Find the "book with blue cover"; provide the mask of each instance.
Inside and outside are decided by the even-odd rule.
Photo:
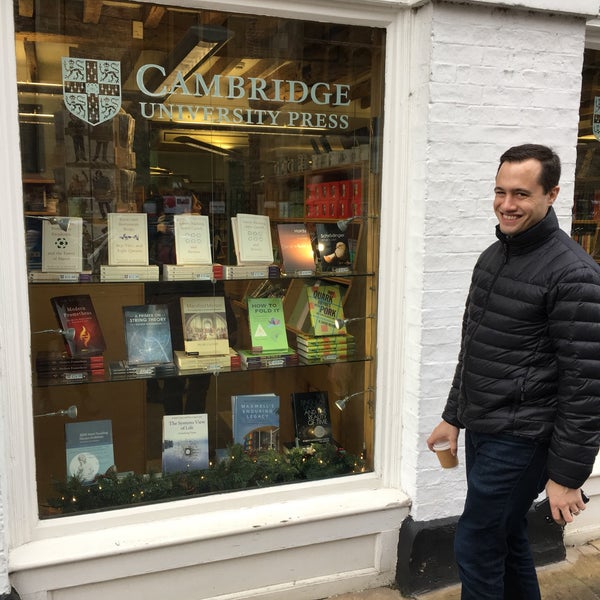
[[[279,417],[280,397],[272,393],[260,394],[236,395],[232,396],[232,430],[234,443],[241,444],[246,451],[253,451],[279,448]]]
[[[111,420],[96,420],[88,421],[65,423],[66,457],[67,477],[76,477],[84,483],[91,483],[99,475],[103,475],[114,467],[114,453]]]
[[[173,363],[173,356],[168,306],[160,304],[151,304],[147,305],[123,306],[123,313],[128,364],[161,364]]]

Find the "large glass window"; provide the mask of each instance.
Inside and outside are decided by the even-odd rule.
[[[32,4],[14,1],[25,228],[29,284],[35,442],[39,510],[42,517],[364,472],[373,466],[379,206],[379,143],[382,124],[384,30],[371,28],[122,1],[90,3],[74,0],[49,0]]]
[[[572,236],[577,241],[595,258],[600,260],[600,240],[598,236],[600,220],[600,87],[598,80],[600,73],[600,51],[586,48],[584,58],[579,130],[578,134],[575,194],[573,209]]]

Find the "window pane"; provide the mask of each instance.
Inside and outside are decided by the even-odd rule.
[[[35,5],[34,15],[15,14],[27,256],[29,278],[38,498],[41,517],[362,472],[373,468],[380,134],[382,126],[384,31],[372,28],[128,2],[83,3],[73,0],[50,0]],[[242,428],[246,419],[255,420],[251,435]]]

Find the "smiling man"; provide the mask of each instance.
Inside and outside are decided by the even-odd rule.
[[[590,256],[560,228],[552,206],[559,193],[560,159],[549,147],[531,144],[510,148],[502,155],[496,177],[494,207],[498,222],[496,233],[498,240],[481,254],[474,269],[464,316],[459,359],[442,419],[426,441],[431,451],[436,442],[449,439],[454,455],[460,430],[465,429],[467,492],[464,510],[456,527],[455,552],[462,584],[462,600],[535,600],[541,597],[527,535],[527,512],[540,491],[546,488],[554,520],[562,524],[570,522],[585,508],[580,489],[591,473],[600,442],[600,268]]]

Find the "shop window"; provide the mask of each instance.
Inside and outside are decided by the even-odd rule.
[[[584,58],[579,130],[578,135],[574,204],[571,236],[582,245],[595,259],[600,260],[600,242],[598,225],[600,224],[600,86],[598,81],[600,74],[600,51],[586,48]]]
[[[33,14],[20,14],[15,3],[16,46],[22,153],[24,213],[29,285],[35,445],[39,512],[41,517],[117,508],[150,502],[359,473],[373,468],[379,207],[380,203],[379,148],[382,125],[384,33],[381,29],[131,2],[84,3],[74,0],[36,2]]]

